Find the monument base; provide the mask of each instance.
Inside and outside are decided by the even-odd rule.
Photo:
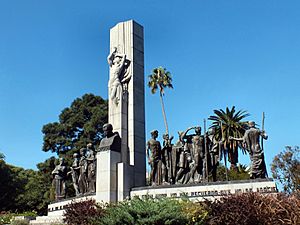
[[[159,198],[165,197],[180,198],[187,198],[193,201],[200,201],[209,200],[211,201],[231,194],[244,193],[254,192],[265,193],[277,193],[278,191],[275,182],[271,179],[257,179],[253,180],[240,180],[234,181],[214,182],[194,184],[176,185],[152,186],[136,188],[133,188],[131,192],[131,198],[135,197],[144,198],[148,197]]]
[[[29,224],[40,225],[61,224],[63,223],[63,221],[65,210],[67,206],[68,205],[72,203],[77,202],[88,200],[96,200],[96,196],[95,194],[91,194],[89,195],[88,195],[77,197],[70,198],[54,202],[48,205],[48,212],[47,216],[37,216],[35,220],[31,220]]]

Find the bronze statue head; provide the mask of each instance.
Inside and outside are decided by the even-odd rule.
[[[103,125],[103,130],[105,138],[106,137],[110,137],[113,133],[113,126],[111,124],[107,123]]]
[[[255,122],[253,121],[248,121],[248,126],[251,128],[255,127]]]
[[[154,138],[154,139],[158,137],[158,131],[156,130],[152,130],[151,133],[152,138]]]

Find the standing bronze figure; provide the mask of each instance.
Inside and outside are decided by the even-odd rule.
[[[87,191],[88,193],[92,193],[96,192],[96,158],[94,149],[92,144],[90,142],[87,146],[88,153],[87,154],[87,159],[86,157],[88,167],[87,178]]]
[[[264,157],[264,153],[263,150],[260,145],[260,138],[267,139],[268,137],[264,130],[260,130],[255,127],[255,122],[249,120],[248,124],[249,128],[245,133],[243,137],[244,138],[235,138],[231,137],[232,140],[241,141],[243,142],[243,146],[246,148],[249,153],[251,162],[251,171],[250,178],[252,179],[261,178],[265,178],[267,173],[266,168]]]
[[[87,191],[87,163],[86,154],[86,150],[85,148],[81,148],[80,151],[81,159],[80,157],[79,165],[80,169],[80,173],[79,177],[78,182],[80,193],[81,194],[85,194]]]
[[[71,167],[71,171],[68,172],[69,175],[70,173],[72,177],[72,181],[76,196],[78,196],[80,193],[78,183],[78,181],[80,173],[80,168],[79,164],[80,158],[78,153],[74,153],[73,155],[73,159],[74,159]]]
[[[161,178],[161,147],[160,142],[155,139],[158,137],[158,132],[157,130],[153,130],[151,133],[151,138],[147,143],[146,151],[148,159],[148,162],[151,167],[150,180],[150,181],[152,184],[153,185],[158,185],[162,182],[160,182]],[[151,154],[149,152],[150,150]]]
[[[60,158],[59,161],[59,163],[52,172],[52,173],[54,176],[55,194],[55,199],[58,200],[65,198],[65,190],[66,188],[65,183],[67,175],[67,168],[65,164],[64,158]]]

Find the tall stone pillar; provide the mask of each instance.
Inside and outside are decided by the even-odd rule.
[[[132,177],[126,177],[123,179],[133,179],[132,185],[137,186],[145,186],[146,167],[145,144],[145,108],[144,85],[144,42],[143,27],[132,20],[128,21],[119,23],[110,30],[110,52],[116,52],[115,56],[126,57],[124,68],[122,71],[123,75],[119,80],[122,85],[119,89],[122,92],[118,101],[111,96],[114,84],[110,81],[109,85],[109,121],[113,126],[115,131],[119,132],[122,139],[121,154],[122,162],[134,166]],[[110,80],[113,78],[112,72],[110,72]],[[125,78],[126,82],[122,82],[122,78]]]

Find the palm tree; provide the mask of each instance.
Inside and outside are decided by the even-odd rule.
[[[232,140],[228,137],[242,138],[244,134],[247,127],[247,121],[241,121],[246,117],[250,115],[246,111],[240,110],[236,112],[234,105],[230,110],[227,106],[225,111],[221,109],[219,110],[214,110],[215,115],[209,117],[208,119],[212,121],[211,128],[215,129],[215,137],[217,141],[222,141],[223,147],[223,151],[224,157],[227,152],[228,156],[228,159],[231,164],[231,168],[235,168],[238,161],[238,148],[240,147],[245,154],[245,151],[242,146],[238,144],[238,142]],[[226,158],[224,158],[224,162],[226,163]]]
[[[159,68],[154,68],[151,75],[149,75],[149,79],[148,86],[150,87],[152,95],[153,93],[154,95],[159,88],[160,98],[164,122],[166,129],[166,134],[169,134],[168,126],[167,121],[164,105],[163,97],[165,88],[173,88],[172,81],[171,73],[164,68],[162,67],[157,67]]]

